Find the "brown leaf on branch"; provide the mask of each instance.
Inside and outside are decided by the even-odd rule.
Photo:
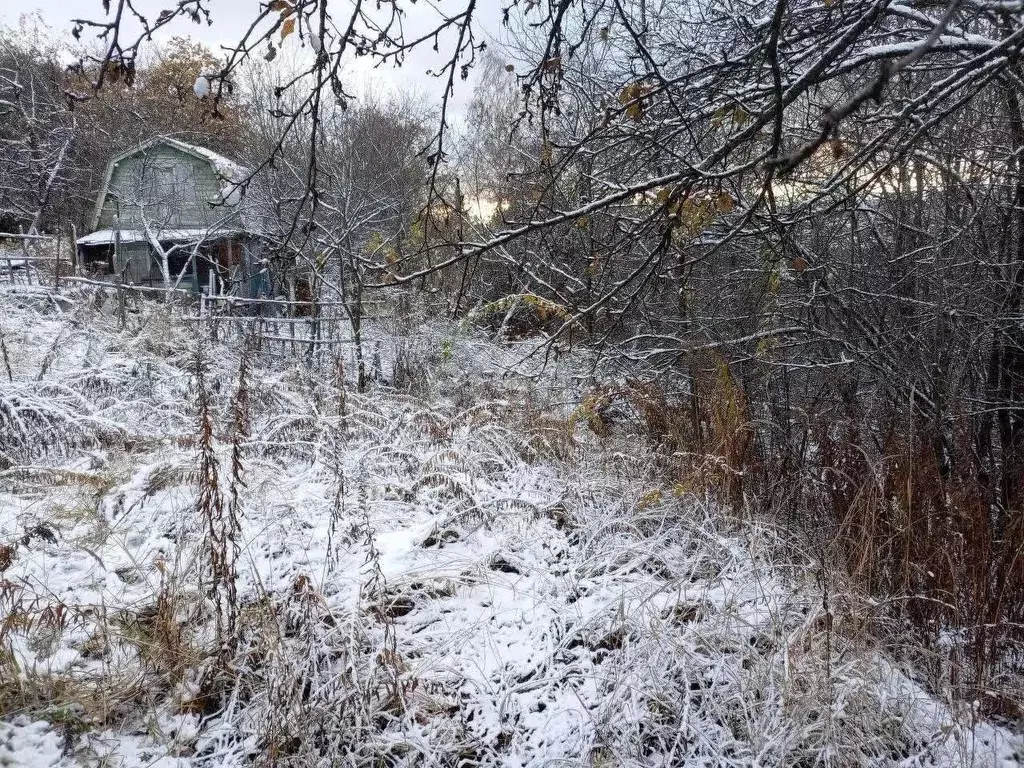
[[[283,23],[281,30],[281,41],[283,42],[288,36],[294,32],[296,23],[294,18],[288,18]]]
[[[555,73],[561,71],[561,63],[562,61],[561,56],[555,56],[545,60],[542,65],[542,70],[545,72],[550,72]]]

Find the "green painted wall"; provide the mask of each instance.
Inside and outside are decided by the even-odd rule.
[[[149,246],[144,243],[134,243],[130,244],[120,244],[116,253],[115,268],[119,277],[123,274],[126,282],[135,283],[140,283],[149,279],[151,270],[151,259]]]
[[[229,206],[210,206],[220,198],[222,182],[208,162],[168,145],[158,144],[121,160],[112,171],[109,187],[99,219],[97,229],[119,228],[124,230],[143,229],[147,221],[150,227],[163,229],[206,228],[216,226],[230,215],[232,220],[220,226],[236,226],[237,215]]]

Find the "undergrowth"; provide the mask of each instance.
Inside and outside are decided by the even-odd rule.
[[[122,325],[83,302],[63,311],[30,303],[0,311],[13,386],[3,390],[0,494],[0,764],[23,743],[46,743],[66,764],[215,766],[640,765],[971,765],[1013,757],[1014,737],[979,720],[981,711],[928,695],[887,641],[908,637],[899,617],[881,606],[854,563],[846,572],[755,512],[751,484],[759,446],[742,397],[725,369],[709,381],[705,403],[689,411],[651,385],[635,381],[578,391],[575,371],[533,378],[495,376],[486,363],[504,353],[476,337],[439,332],[409,341],[370,327],[367,335],[382,350],[378,381],[362,394],[345,372],[355,367],[343,356],[323,364],[197,336],[165,307],[145,306]]]

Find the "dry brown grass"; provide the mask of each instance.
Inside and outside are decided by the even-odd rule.
[[[738,516],[754,513],[783,521],[817,553],[824,569],[837,567],[849,584],[886,605],[885,618],[911,626],[915,639],[899,638],[898,643],[913,650],[914,661],[932,679],[935,689],[951,689],[966,698],[980,700],[983,711],[1021,721],[1024,711],[1016,702],[1023,696],[1024,670],[1014,667],[1017,650],[1024,641],[1024,516],[1017,512],[1001,515],[993,511],[993,491],[966,467],[940,468],[925,425],[907,430],[905,421],[890,429],[879,448],[843,415],[821,413],[807,418],[802,443],[816,447],[798,456],[776,456],[765,435],[756,430],[747,400],[728,367],[720,359],[708,367],[685,398],[673,398],[655,383],[632,381],[621,391],[602,390],[585,402],[578,418],[599,435],[608,435],[607,424],[592,422],[612,403],[624,404],[651,445],[676,494],[710,495]],[[872,621],[873,626],[891,629],[892,621]],[[958,446],[959,455],[969,455],[969,445]]]

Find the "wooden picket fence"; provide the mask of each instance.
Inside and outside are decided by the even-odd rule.
[[[196,312],[184,314],[184,320],[204,329],[212,338],[227,342],[250,338],[264,350],[308,354],[355,343],[352,321],[345,306],[341,301],[318,301],[260,298],[244,298],[226,295],[211,296],[203,294],[195,305]],[[393,316],[394,308],[389,302],[376,300],[362,304],[361,320],[368,321],[385,319]]]

